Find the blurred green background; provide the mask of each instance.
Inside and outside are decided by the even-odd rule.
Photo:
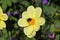
[[[9,18],[6,22],[7,26],[6,29],[0,30],[0,40],[60,40],[60,0],[0,0],[0,5],[2,8],[4,13],[5,12],[7,14]],[[29,38],[25,36],[27,35],[24,35],[23,30],[23,29],[18,26],[17,22],[20,17],[21,19],[22,12],[26,10],[28,6],[29,6],[32,5],[35,7],[41,7],[43,11],[42,14],[42,15],[46,20],[46,21],[45,25],[41,26],[41,29],[39,30],[34,38]]]

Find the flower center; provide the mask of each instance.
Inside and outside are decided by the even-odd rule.
[[[33,25],[35,22],[35,20],[31,18],[28,18],[27,21],[30,25]]]

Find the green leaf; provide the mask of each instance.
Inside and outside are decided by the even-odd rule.
[[[48,12],[48,16],[50,17],[54,17],[53,16],[56,11],[56,9],[51,5],[52,6],[44,5],[43,8],[44,12]]]
[[[55,31],[56,33],[60,33],[60,20],[55,20],[54,24],[55,26]]]
[[[7,40],[8,38],[7,30],[5,29],[2,30],[3,34],[1,38],[0,36],[0,40]]]
[[[18,21],[18,19],[12,16],[11,15],[10,20]]]
[[[54,25],[57,27],[55,28],[60,28],[60,20],[55,20]]]
[[[0,37],[0,40],[6,40],[2,37]]]
[[[55,28],[55,25],[53,24],[51,24],[50,28],[50,32],[54,32]]]
[[[12,12],[13,12],[13,9],[11,8],[7,11]]]
[[[12,0],[13,3],[15,3],[19,0]]]
[[[7,0],[7,5],[11,7],[12,3],[12,0]]]
[[[2,4],[2,7],[4,11],[6,10],[7,6],[7,0],[1,0]]]
[[[56,35],[55,39],[53,40],[59,40],[59,37],[60,35]]]
[[[37,40],[35,38],[31,38],[30,40]]]
[[[31,4],[27,1],[22,1],[21,4],[27,7]]]
[[[20,11],[22,12],[24,9],[24,7],[22,6],[19,7],[21,8]]]
[[[4,4],[2,5],[3,11],[5,11],[7,7],[8,6]]]
[[[34,38],[26,38],[26,40],[37,40]]]
[[[40,6],[41,5],[41,1],[43,0],[36,0],[36,6]]]
[[[18,24],[16,22],[14,25],[14,28],[18,29],[16,28],[18,28]]]

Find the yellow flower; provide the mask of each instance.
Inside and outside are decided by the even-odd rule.
[[[6,25],[4,21],[5,21],[9,18],[8,17],[5,13],[4,15],[1,7],[0,8],[0,30],[1,30],[6,27]]]
[[[22,19],[21,17],[18,21],[18,25],[21,27],[24,27],[24,32],[26,36],[27,34],[27,37],[31,38],[35,36],[37,31],[39,30],[41,25],[45,24],[45,19],[42,17],[40,17],[42,12],[42,9],[39,7],[34,8],[33,6],[29,6],[27,9],[27,11],[24,11],[22,14]]]

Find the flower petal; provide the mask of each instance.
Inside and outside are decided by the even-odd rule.
[[[6,26],[5,22],[0,20],[0,29],[2,29],[6,27]]]
[[[34,32],[30,35],[26,37],[33,38],[36,34],[36,32]]]
[[[18,21],[18,25],[21,27],[25,27],[29,25],[26,19],[20,18]]]
[[[1,6],[0,9],[0,14],[4,13],[3,12]]]
[[[33,26],[29,26],[29,27],[24,28],[24,31],[25,35],[29,35],[32,34],[33,30]]]
[[[26,11],[25,10],[22,14],[22,18],[24,18],[28,19],[30,17],[28,16]]]
[[[38,23],[34,24],[33,28],[34,26],[34,31],[38,31],[40,29],[40,25]]]
[[[40,24],[39,20],[40,22],[40,18],[35,18],[35,24],[33,25],[34,29],[34,31],[38,31],[40,28]]]
[[[29,6],[27,9],[27,13],[30,18],[34,18],[35,16],[35,8],[33,6]]]
[[[36,17],[40,17],[42,12],[42,9],[39,7],[38,7],[35,9],[36,13]]]
[[[0,30],[4,29],[2,28],[4,27],[0,27]]]
[[[2,14],[1,16],[0,14],[1,18],[0,19],[5,21],[9,18],[8,17],[6,14]]]
[[[40,25],[44,25],[45,23],[45,19],[42,17],[40,17],[39,21]]]

